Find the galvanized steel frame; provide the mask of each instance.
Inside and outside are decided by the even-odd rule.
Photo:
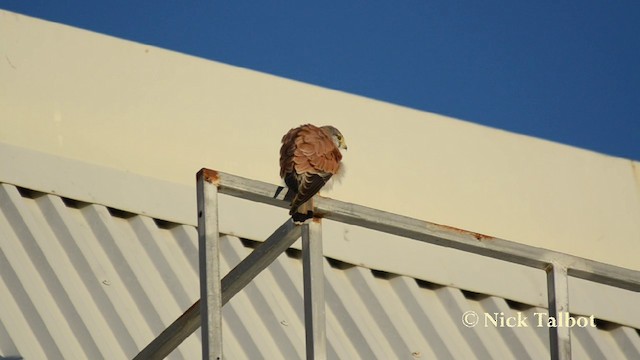
[[[326,340],[325,317],[324,280],[322,238],[322,231],[321,222],[315,219],[309,223],[302,226],[302,251],[303,271],[304,293],[304,308],[306,351],[306,358],[315,360],[326,359]]]
[[[206,303],[199,300],[137,355],[134,359],[162,359],[199,327],[202,320],[203,328],[203,359],[214,359],[222,357],[220,314],[221,307],[302,235],[305,291],[305,319],[307,335],[307,359],[321,359],[325,357],[324,303],[322,268],[321,222],[317,221],[297,227],[290,219],[277,229],[272,235],[220,281],[217,247],[217,221],[217,194],[220,193],[284,208],[289,206],[281,197],[274,197],[278,192],[278,186],[207,169],[201,169],[197,176],[199,238],[201,257],[201,296],[207,296]],[[570,276],[633,291],[640,292],[640,272],[561,253],[504,240],[481,234],[428,222],[336,200],[317,197],[315,210],[316,216],[380,231],[425,242],[494,258],[547,271],[549,315],[555,317],[569,309],[568,280]],[[551,359],[571,359],[570,328],[550,327]]]
[[[197,182],[198,233],[199,251],[200,295],[201,301],[200,305],[202,337],[202,349],[203,359],[212,360],[222,360],[222,286],[220,272],[220,260],[218,218],[218,190],[216,186],[211,186],[201,177]]]

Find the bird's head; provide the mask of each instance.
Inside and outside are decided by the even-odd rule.
[[[340,149],[348,150],[347,149],[347,145],[345,140],[344,137],[339,130],[332,126],[327,125],[320,128],[322,129],[330,135],[335,145]]]

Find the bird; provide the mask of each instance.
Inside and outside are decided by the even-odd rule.
[[[280,175],[289,190],[283,199],[290,202],[290,214],[295,224],[301,224],[313,217],[313,197],[327,182],[333,176],[340,173],[342,156],[340,149],[347,150],[347,143],[339,130],[330,125],[317,127],[311,124],[306,124],[289,130],[282,138],[280,152]]]

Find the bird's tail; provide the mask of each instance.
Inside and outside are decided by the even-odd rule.
[[[293,189],[287,187],[279,186],[278,187],[273,197],[273,198],[285,201],[291,203],[297,194],[297,192]],[[286,189],[287,191],[283,194],[282,195],[282,191]]]

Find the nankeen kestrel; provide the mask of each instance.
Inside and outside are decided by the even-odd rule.
[[[290,130],[282,139],[282,145],[280,151],[280,175],[284,180],[289,190],[284,200],[290,200],[290,213],[295,223],[301,223],[308,219],[313,217],[313,197],[326,183],[331,177],[340,171],[342,155],[340,149],[348,149],[345,140],[339,130],[332,126],[317,127],[309,123]]]

